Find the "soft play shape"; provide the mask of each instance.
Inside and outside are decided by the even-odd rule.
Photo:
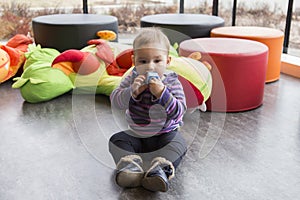
[[[25,52],[26,60],[26,61],[23,66],[24,70],[29,67],[36,66],[43,67],[41,66],[46,66],[48,67],[52,65],[53,60],[61,53],[55,49],[49,48],[41,48],[41,46],[39,45],[34,45],[32,44],[28,46],[29,51],[26,54]]]
[[[50,100],[65,93],[74,88],[73,84],[68,77],[61,70],[52,68],[51,64],[54,59],[59,53],[56,49],[43,48],[39,45],[29,45],[28,47],[30,51],[26,55],[26,61],[24,64],[24,70],[23,74],[19,77],[12,79],[17,82],[15,82],[12,87],[20,89],[22,96],[25,100],[32,103],[36,103]]]
[[[113,62],[106,67],[106,70],[109,75],[122,76],[128,69],[132,67],[133,63],[132,62],[133,49],[127,49],[120,53]]]
[[[280,78],[281,64],[281,60],[282,50],[284,39],[284,32],[280,30],[272,28],[255,26],[228,26],[216,28],[211,31],[211,37],[234,38],[253,40],[265,44],[268,48],[268,62],[266,74],[266,78],[265,82],[272,82],[277,80]]]
[[[106,68],[107,73],[110,75],[122,76],[131,66],[132,68],[132,59],[133,51],[132,47],[126,47],[122,52],[118,51],[114,51],[117,50],[111,44],[113,43],[110,43],[104,40],[100,39],[94,39],[89,41],[88,40],[88,44],[96,46],[96,50],[95,55],[101,60],[105,62]]]
[[[102,39],[110,41],[116,40],[117,36],[117,35],[114,31],[106,30],[102,30],[97,32],[97,36],[101,38],[99,39]]]
[[[132,64],[133,49],[128,49],[126,50],[125,50],[119,54],[116,58],[116,62],[117,66],[119,66],[121,68],[126,69],[130,69],[128,68],[132,67],[133,63]]]
[[[181,56],[188,56],[195,52],[199,52],[203,54],[201,60],[206,60],[211,64],[212,85],[212,91],[210,97],[207,102],[207,109],[211,111],[226,112],[238,112],[253,109],[261,105],[263,101],[268,52],[268,47],[261,43],[255,41],[233,38],[200,38],[188,40],[181,42],[179,52]]]
[[[28,45],[33,43],[33,39],[29,36],[26,36],[22,34],[18,34],[16,35],[7,41],[6,46],[8,46],[19,50],[23,52],[27,52]]]
[[[4,50],[0,49],[0,82],[2,82],[6,78],[9,73],[10,59],[9,55]]]
[[[3,59],[3,55],[5,58],[8,54],[9,59],[9,63],[6,67],[4,70],[4,68],[0,70],[0,83],[1,83],[9,79],[17,74],[17,73],[21,68],[25,60],[24,52],[28,51],[27,50],[28,44],[32,43],[32,39],[29,37],[21,34],[17,34],[17,35],[13,37],[8,41],[6,45],[1,45],[0,43],[0,48],[2,51],[1,50],[0,55]],[[4,62],[7,60],[5,59],[0,62]],[[3,51],[7,53],[3,53],[3,52]]]
[[[92,73],[96,71],[99,67],[100,63],[97,59],[92,53],[79,51],[80,50],[70,49],[72,50],[67,50],[65,51],[55,58],[52,64],[53,69],[54,68],[58,68],[65,72],[68,75],[73,72],[83,75],[87,75]],[[69,63],[64,63],[67,62]]]
[[[25,70],[21,77],[14,78],[15,82],[12,87],[15,88],[20,88],[22,96],[25,100],[31,103],[35,103],[50,100],[67,92],[72,89],[73,89],[73,85],[69,78],[60,70],[49,67],[44,66],[42,67],[30,67]]]
[[[100,39],[92,39],[94,40],[89,40],[88,43],[90,45],[96,45],[96,50],[95,55],[100,59],[106,63],[107,65],[111,64],[114,60],[114,54],[111,47],[110,46],[106,40]]]
[[[223,18],[216,16],[205,14],[176,13],[162,13],[160,14],[156,14],[143,16],[140,20],[140,27],[144,28],[145,27],[160,27],[165,34],[169,39],[170,43],[173,44],[176,42],[180,44],[182,41],[193,38],[209,37],[210,32],[212,28],[224,26],[225,22]]]
[[[124,62],[129,56],[131,60],[131,52],[132,46],[113,42],[108,42],[103,40],[93,40],[89,41],[90,45],[80,50],[84,52],[89,52],[97,56],[100,61],[99,69],[94,72],[86,75],[81,75],[77,73],[73,73],[67,74],[72,81],[78,92],[85,93],[90,93],[103,94],[109,96],[112,91],[120,84],[123,74],[131,70],[125,69],[120,76],[109,74],[111,68],[109,67],[111,63],[108,63],[109,60],[114,60],[111,62],[116,63],[116,59],[113,58],[119,58],[119,63],[122,58]],[[120,73],[121,70],[118,71],[117,64],[113,66],[116,73]],[[111,50],[107,51],[108,47]]]
[[[203,63],[191,58],[183,57],[172,57],[171,61],[167,69],[169,69],[177,73],[182,84],[185,94],[189,98],[186,98],[188,108],[194,108],[199,106],[209,98],[211,93],[212,83],[211,73],[208,69]]]
[[[50,48],[54,48],[61,52],[71,49],[75,49],[79,50],[85,47],[88,40],[95,38],[97,38],[96,33],[100,30],[111,30],[118,34],[118,19],[115,17],[110,15],[88,14],[84,14],[76,13],[64,14],[60,13],[58,14],[54,14],[34,17],[32,20],[32,28],[36,44],[40,44],[41,46]]]
[[[10,59],[9,72],[5,78],[1,81],[0,82],[3,82],[7,80],[16,75],[16,74],[21,67],[25,61],[25,57],[24,52],[21,51],[8,46],[1,46],[2,51],[3,50],[9,55]]]
[[[13,88],[20,88],[23,98],[29,102],[35,103],[49,100],[73,89],[78,93],[103,94],[109,96],[114,89],[118,87],[120,83],[133,69],[131,58],[133,54],[132,46],[118,43],[105,41],[101,39],[97,39],[89,41],[89,45],[80,50],[70,50],[60,53],[57,50],[48,48],[41,48],[40,45],[29,45],[29,52],[26,53],[26,61],[24,65],[25,70],[21,77],[13,79],[18,81],[14,83]],[[188,108],[195,108],[201,105],[209,98],[211,91],[211,77],[210,72],[202,62],[195,60],[191,58],[179,57],[176,51],[176,45],[170,49],[171,62],[167,69],[174,71],[179,75],[179,79],[182,83],[185,92],[188,97],[187,102]],[[92,60],[92,64],[82,65],[86,55],[93,55],[97,62]],[[86,71],[80,71],[82,67]],[[76,69],[76,63],[81,63],[77,65]]]

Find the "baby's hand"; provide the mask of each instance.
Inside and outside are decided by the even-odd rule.
[[[139,94],[140,94],[149,86],[145,84],[144,84],[146,77],[145,75],[138,75],[134,80],[134,81],[131,86],[132,90],[132,96],[135,98],[137,98]]]
[[[156,98],[160,98],[164,89],[165,86],[160,79],[154,78],[152,78],[149,82],[149,87],[150,91]]]

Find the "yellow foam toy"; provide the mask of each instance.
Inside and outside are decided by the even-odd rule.
[[[99,39],[109,40],[107,41],[112,41],[116,39],[117,38],[117,34],[113,31],[107,30],[102,30],[97,32],[97,36],[101,38]]]

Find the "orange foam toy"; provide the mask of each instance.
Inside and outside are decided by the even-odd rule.
[[[211,30],[211,37],[227,37],[234,38],[247,39],[257,41],[262,43],[268,46],[269,50],[268,59],[268,63],[266,75],[266,82],[272,82],[278,80],[280,76],[281,58],[282,51],[283,45],[284,33],[279,30],[271,28],[254,26],[233,26],[229,27],[223,27],[215,28]]]
[[[8,54],[4,50],[0,49],[0,83],[4,81],[8,75],[9,73],[10,62],[10,58]]]

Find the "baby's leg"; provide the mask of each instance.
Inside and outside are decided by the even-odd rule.
[[[177,167],[181,161],[187,150],[187,147],[185,139],[184,139],[179,131],[176,130],[169,133],[162,134],[158,136],[155,137],[157,137],[155,147],[156,145],[157,150],[150,153],[152,158],[158,157],[162,157],[172,162],[175,168],[177,168]]]
[[[140,138],[135,137],[130,134],[130,132],[124,131],[114,134],[110,139],[109,144],[109,150],[113,158],[115,163],[117,164],[121,158],[128,155],[137,154],[141,152],[141,143]]]
[[[175,175],[175,168],[178,166],[186,152],[187,149],[185,140],[177,130],[172,132],[153,137],[154,138],[149,138],[154,148],[148,156],[149,156],[154,158],[151,163],[150,167],[145,174],[144,178],[142,180],[142,186],[146,189],[153,191],[159,191],[166,192],[169,187],[169,182]]]
[[[141,186],[141,182],[144,175],[144,171],[142,167],[143,162],[141,157],[135,154],[140,153],[141,143],[139,138],[131,136],[129,132],[120,132],[115,134],[110,138],[109,145],[109,150],[116,164],[116,174],[115,178],[116,182],[120,187],[124,187],[129,188]]]

